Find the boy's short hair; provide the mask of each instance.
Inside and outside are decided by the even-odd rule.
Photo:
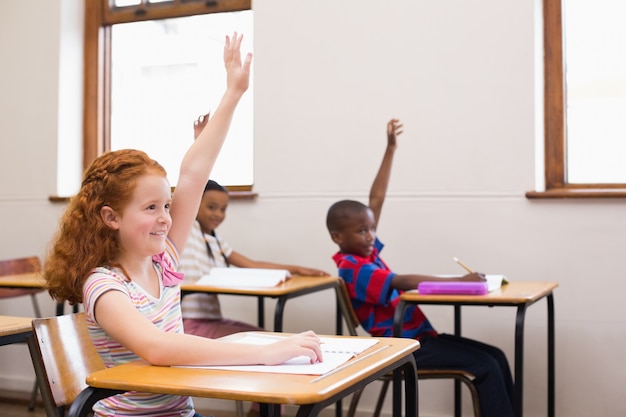
[[[344,227],[346,222],[350,220],[352,216],[360,213],[364,210],[368,210],[368,206],[360,202],[353,200],[342,200],[333,204],[328,210],[326,222],[327,228],[330,233],[337,231],[341,231]]]

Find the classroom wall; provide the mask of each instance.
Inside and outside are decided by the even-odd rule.
[[[404,123],[378,235],[387,245],[382,255],[397,272],[462,273],[451,257],[456,256],[480,271],[506,274],[511,281],[543,280],[560,282],[555,294],[556,322],[556,411],[559,416],[625,416],[626,407],[620,397],[626,368],[620,364],[622,346],[626,343],[625,315],[618,309],[626,284],[621,275],[626,235],[624,200],[527,200],[524,193],[535,188],[537,132],[541,132],[541,52],[534,49],[541,41],[540,1],[462,0],[439,1],[403,0],[382,3],[369,0],[295,2],[291,0],[255,0],[255,190],[260,195],[255,201],[233,201],[220,233],[239,251],[254,258],[308,265],[335,272],[330,256],[336,251],[323,225],[328,206],[340,198],[364,200],[385,148],[385,123],[393,116]],[[57,147],[60,120],[59,102],[66,91],[59,88],[60,49],[61,17],[75,0],[35,0],[39,14],[20,0],[1,0],[0,5],[0,125],[3,129],[0,201],[0,226],[3,231],[2,258],[44,253],[64,205],[49,203],[48,196],[56,192]],[[526,321],[525,416],[543,416],[546,412],[546,309],[543,301],[529,308]],[[465,308],[463,334],[502,347],[513,361],[514,309]],[[334,332],[334,295],[328,291],[286,303],[285,331],[312,329],[322,333]],[[8,346],[0,354],[0,389],[31,390],[33,377],[26,346]],[[451,384],[429,381],[420,385],[421,416],[451,415]],[[249,298],[221,297],[226,316],[255,322],[255,308]],[[424,308],[439,331],[452,332],[452,309],[432,306]],[[28,301],[0,301],[0,314],[32,314]],[[39,296],[50,315],[54,308],[46,295]],[[364,398],[360,410],[374,407],[371,398]],[[274,305],[267,303],[268,318]],[[384,412],[390,413],[390,398]]]

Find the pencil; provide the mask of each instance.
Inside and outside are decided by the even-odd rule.
[[[474,271],[461,261],[458,258],[454,257],[454,261],[467,271],[467,272],[471,274],[475,272]]]

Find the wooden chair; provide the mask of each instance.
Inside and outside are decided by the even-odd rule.
[[[77,402],[81,404],[79,408],[70,406],[87,385],[85,381],[87,376],[91,373],[104,368],[104,364],[92,344],[85,321],[85,312],[78,313],[33,320],[33,334],[29,341],[30,352],[43,400],[47,417],[62,417],[66,415],[71,416],[87,415],[98,398],[89,403]],[[119,393],[116,391],[106,392],[102,398]]]
[[[16,258],[12,259],[0,260],[0,276],[4,276],[36,272],[41,272],[41,261],[36,255],[30,257]],[[34,312],[34,317],[41,318],[41,312],[36,295],[43,292],[43,289],[24,289],[2,288],[0,291],[0,299],[13,298],[28,295],[30,296]],[[35,380],[28,409],[32,411],[35,407],[37,396],[37,382]]]
[[[476,417],[481,416],[477,390],[473,382],[475,376],[471,373],[463,370],[447,369],[419,369],[419,363],[417,372],[418,380],[439,379],[451,379],[464,384],[468,388],[472,398],[474,415]],[[341,296],[338,300],[340,308],[344,313],[344,317],[350,336],[357,336],[357,329],[361,325],[352,306],[347,289],[343,280],[341,280]],[[379,417],[381,412],[389,385],[393,380],[393,374],[391,373],[379,379],[382,383],[382,385],[372,417]],[[346,417],[354,417],[363,390],[359,390],[353,394]]]

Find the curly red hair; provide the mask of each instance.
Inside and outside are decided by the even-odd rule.
[[[166,176],[166,171],[160,164],[141,151],[127,149],[105,153],[97,158],[86,171],[79,192],[70,201],[66,210],[61,218],[59,228],[52,242],[51,249],[44,263],[44,276],[47,288],[51,296],[59,302],[67,301],[72,305],[83,302],[83,284],[93,269],[99,266],[112,266],[111,261],[117,257],[121,250],[117,231],[111,229],[103,221],[100,213],[103,206],[108,206],[120,214],[130,201],[135,190],[138,179],[146,174],[158,174]]]

